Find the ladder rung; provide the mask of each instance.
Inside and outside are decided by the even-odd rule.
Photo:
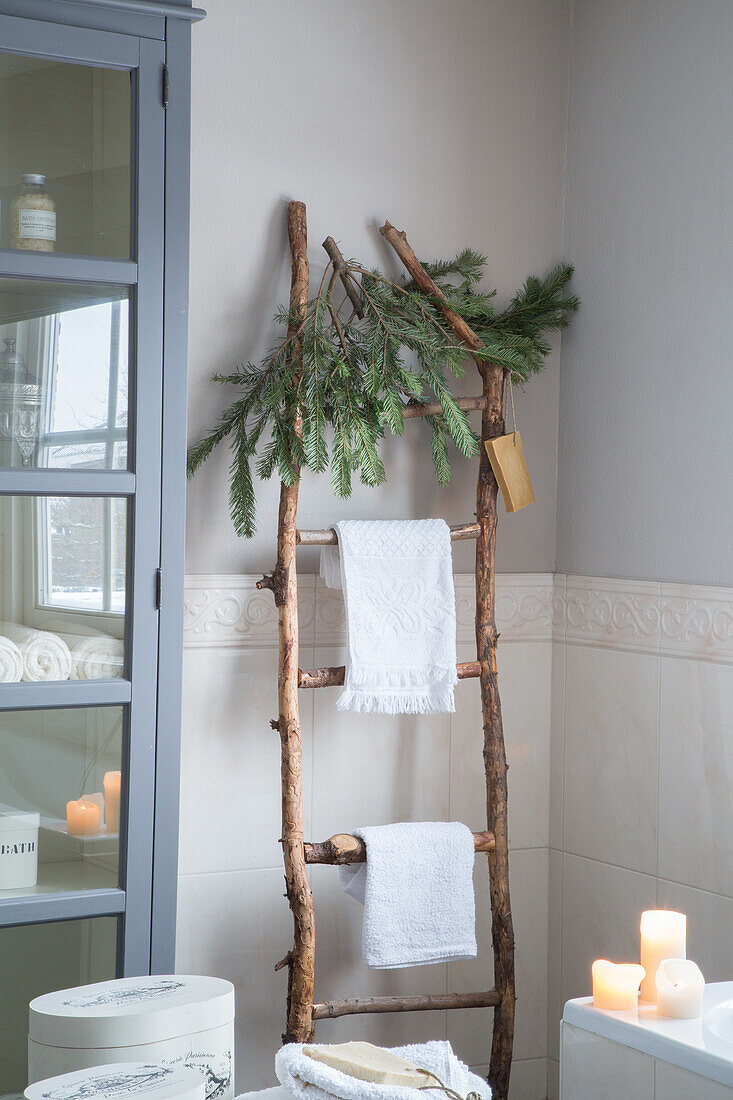
[[[496,988],[485,992],[465,993],[454,993],[400,997],[395,996],[347,999],[313,1004],[313,1020],[336,1018],[346,1015],[357,1014],[437,1010],[492,1007],[499,1004],[500,996]]]
[[[328,545],[337,545],[337,539],[335,531],[329,530],[300,530],[296,532],[296,544],[303,546]],[[452,541],[474,539],[478,538],[481,526],[477,523],[450,526],[451,536]]]
[[[366,862],[366,847],[364,841],[351,834],[337,834],[322,842],[305,844],[305,856],[307,864],[321,864],[340,865]],[[487,852],[495,849],[495,836],[489,832],[478,832],[473,834],[475,852]]]
[[[345,666],[335,666],[316,669],[298,670],[298,688],[319,688],[344,685],[345,679]],[[481,672],[480,661],[459,663],[457,667],[458,680],[478,678]]]
[[[438,402],[433,403],[415,403],[404,408],[403,413],[404,418],[413,418],[422,417],[430,415],[439,415],[442,411],[442,405]],[[477,397],[461,398],[456,400],[456,403],[462,411],[482,410],[486,408],[487,404],[486,398],[482,396]]]

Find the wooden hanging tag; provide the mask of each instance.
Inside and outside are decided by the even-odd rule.
[[[485,446],[492,468],[500,489],[507,512],[515,512],[532,503],[535,499],[529,474],[524,457],[520,432],[516,431],[509,434],[485,441]]]

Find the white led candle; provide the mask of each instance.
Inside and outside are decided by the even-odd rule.
[[[665,910],[650,910],[642,913],[640,922],[641,944],[641,963],[646,973],[641,985],[641,999],[655,1004],[657,996],[655,980],[657,968],[664,959],[686,959],[686,916],[681,913]]]
[[[637,1006],[639,985],[644,976],[644,969],[637,963],[617,964],[601,958],[592,963],[593,1005],[597,1008],[616,1011],[633,1009]]]
[[[705,983],[704,978],[697,964],[690,960],[680,959],[667,959],[660,962],[656,974],[657,1009],[659,1015],[680,1019],[696,1019],[702,1015],[702,1005]]]

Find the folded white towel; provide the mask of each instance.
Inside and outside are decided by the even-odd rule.
[[[340,866],[340,879],[343,890],[364,904],[362,943],[364,960],[368,966],[381,969],[438,963],[447,959],[475,957],[477,953],[473,877],[475,851],[472,833],[461,823],[426,822],[367,827],[351,831],[366,843],[366,863]]]
[[[104,634],[94,635],[65,635],[60,635],[69,647],[72,659],[71,680],[86,680],[114,678],[121,678],[123,674],[123,665],[124,645],[121,640]]]
[[[17,645],[9,638],[0,635],[0,683],[20,682],[23,674],[23,664],[21,652]]]
[[[15,623],[1,622],[0,627],[0,634],[8,638],[19,647],[23,664],[22,680],[31,682],[65,680],[69,678],[71,671],[71,655],[65,642],[57,635],[51,632],[38,630]]]
[[[399,1086],[380,1084],[360,1080],[315,1060],[304,1054],[301,1044],[288,1044],[279,1050],[275,1059],[275,1071],[278,1079],[294,1100],[370,1100],[445,1100],[445,1094],[436,1090],[421,1090]],[[485,1100],[491,1100],[491,1090],[487,1082],[473,1074],[455,1055],[448,1041],[432,1041],[425,1043],[392,1048],[394,1052],[421,1068],[429,1070],[437,1075],[444,1084],[453,1089],[465,1100],[469,1092],[476,1092]]]
[[[454,688],[457,681],[456,662],[456,620],[450,530],[442,519],[411,521],[342,521],[335,526],[339,547],[322,547],[321,574],[329,588],[343,588],[347,616],[348,650],[344,691],[337,702],[337,709],[388,714],[454,712]]]

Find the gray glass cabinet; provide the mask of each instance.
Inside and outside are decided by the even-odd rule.
[[[121,974],[165,972],[174,966],[185,442],[189,63],[190,24],[204,14],[188,5],[137,0],[0,0],[0,975],[0,1097],[24,1088],[27,1000],[44,991]]]

